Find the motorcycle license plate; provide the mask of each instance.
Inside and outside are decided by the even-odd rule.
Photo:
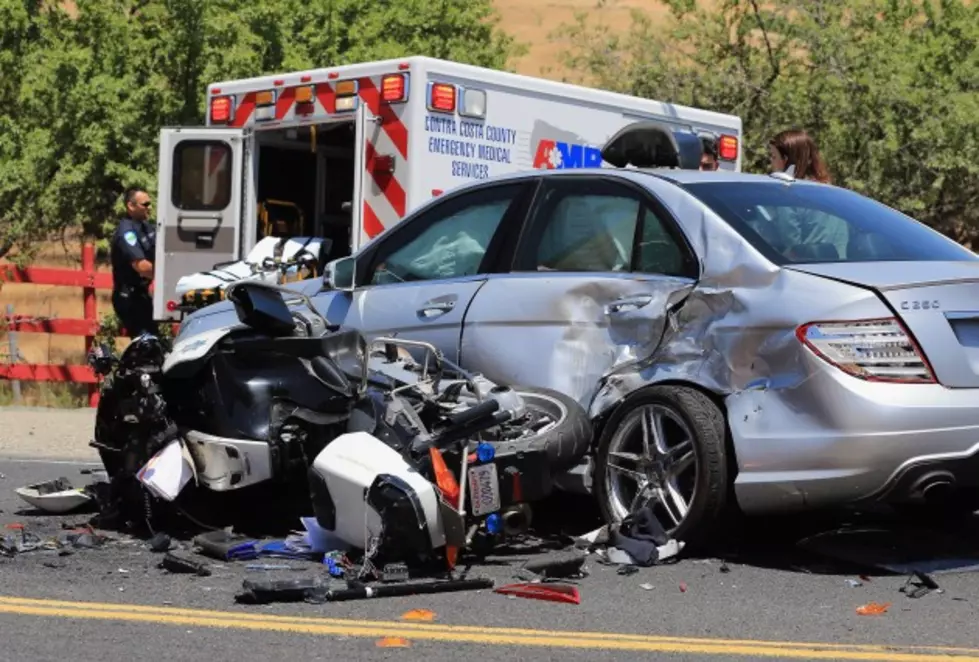
[[[499,485],[496,464],[491,463],[468,468],[470,502],[472,507],[473,515],[480,516],[499,510],[501,502]]]

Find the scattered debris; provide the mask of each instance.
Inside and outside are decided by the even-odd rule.
[[[917,599],[933,591],[940,593],[944,592],[934,580],[926,574],[915,570],[909,577],[907,581],[898,591],[904,593],[908,598]]]
[[[635,565],[629,564],[627,565],[621,565],[616,571],[618,575],[626,576],[638,573],[639,571],[639,567]]]
[[[91,503],[94,498],[88,492],[88,488],[74,488],[68,478],[62,477],[58,479],[17,488],[15,491],[23,500],[35,508],[43,511],[57,514],[70,512]]]
[[[852,588],[854,588],[859,587],[863,585],[862,582],[852,579],[849,578],[845,580],[846,584]]]
[[[679,585],[679,588],[680,592],[685,593],[687,590],[687,585],[685,582],[681,581]]]
[[[886,612],[892,603],[882,603],[871,602],[856,608],[856,613],[859,615],[880,615]]]
[[[649,590],[653,590],[654,586],[648,583],[642,583],[644,584],[640,584],[640,588],[641,588],[648,591]]]
[[[212,572],[206,564],[176,554],[172,552],[167,552],[161,562],[159,567],[172,573],[193,574],[200,576],[211,576]]]
[[[529,560],[523,563],[520,569],[541,579],[557,579],[580,578],[587,575],[583,567],[587,557],[575,551],[569,552],[560,552],[548,554],[540,558]]]
[[[569,584],[519,583],[507,585],[494,589],[495,593],[516,597],[574,604],[580,604],[580,596],[577,587]]]

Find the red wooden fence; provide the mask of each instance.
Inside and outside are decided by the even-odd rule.
[[[84,336],[86,355],[91,348],[98,326],[96,290],[111,290],[113,285],[111,273],[98,273],[96,269],[94,244],[86,243],[82,249],[82,269],[78,270],[61,268],[31,267],[21,269],[11,265],[0,265],[0,282],[77,287],[83,287],[84,307],[84,319],[41,319],[24,315],[4,316],[8,331],[79,336]],[[89,385],[89,405],[95,407],[98,402],[98,378],[89,365],[12,364],[0,364],[0,379],[13,380],[84,383]],[[120,330],[120,336],[126,336],[125,330]]]

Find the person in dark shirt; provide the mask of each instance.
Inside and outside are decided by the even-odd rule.
[[[712,134],[702,133],[700,137],[702,145],[702,154],[700,162],[700,171],[717,171],[719,166],[718,157],[718,150],[717,137]]]
[[[111,261],[113,281],[112,303],[115,312],[130,339],[146,333],[159,335],[159,330],[153,318],[152,299],[148,288],[153,279],[156,244],[155,230],[148,221],[152,202],[147,192],[139,187],[132,187],[125,191],[124,198],[127,216],[122,218],[112,237],[111,244]]]

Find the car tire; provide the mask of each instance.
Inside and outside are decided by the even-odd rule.
[[[593,428],[585,410],[576,400],[556,390],[537,387],[517,385],[511,387],[524,401],[525,405],[530,412],[543,412],[555,421],[554,425],[542,433],[510,441],[492,442],[501,452],[518,452],[522,450],[542,450],[546,453],[550,470],[553,476],[574,467],[590,449],[593,437]]]
[[[641,419],[648,414],[670,422],[658,425],[667,437],[688,436],[695,465],[682,476],[674,478],[674,488],[653,486],[647,489],[658,490],[663,499],[670,499],[671,491],[682,492],[685,484],[694,476],[686,511],[678,523],[672,518],[679,513],[673,500],[666,517],[662,513],[665,508],[659,501],[653,509],[668,535],[685,543],[689,552],[712,540],[716,525],[728,507],[730,491],[725,419],[722,409],[705,394],[694,388],[670,385],[650,387],[632,395],[615,410],[606,424],[598,446],[594,485],[601,512],[607,524],[615,524],[642,503],[655,503],[640,494],[639,488],[630,504],[634,508],[626,508],[618,483],[613,483],[613,476],[620,473],[618,461],[624,461],[625,452],[620,449],[624,443],[635,444],[636,425],[648,425]],[[656,473],[656,468],[636,471],[632,479],[636,481],[638,475]],[[680,449],[684,442],[678,441],[675,446],[666,445],[667,449]],[[660,486],[672,482],[659,475]],[[643,428],[639,428],[639,443],[641,452]],[[616,453],[616,465],[609,462]]]

